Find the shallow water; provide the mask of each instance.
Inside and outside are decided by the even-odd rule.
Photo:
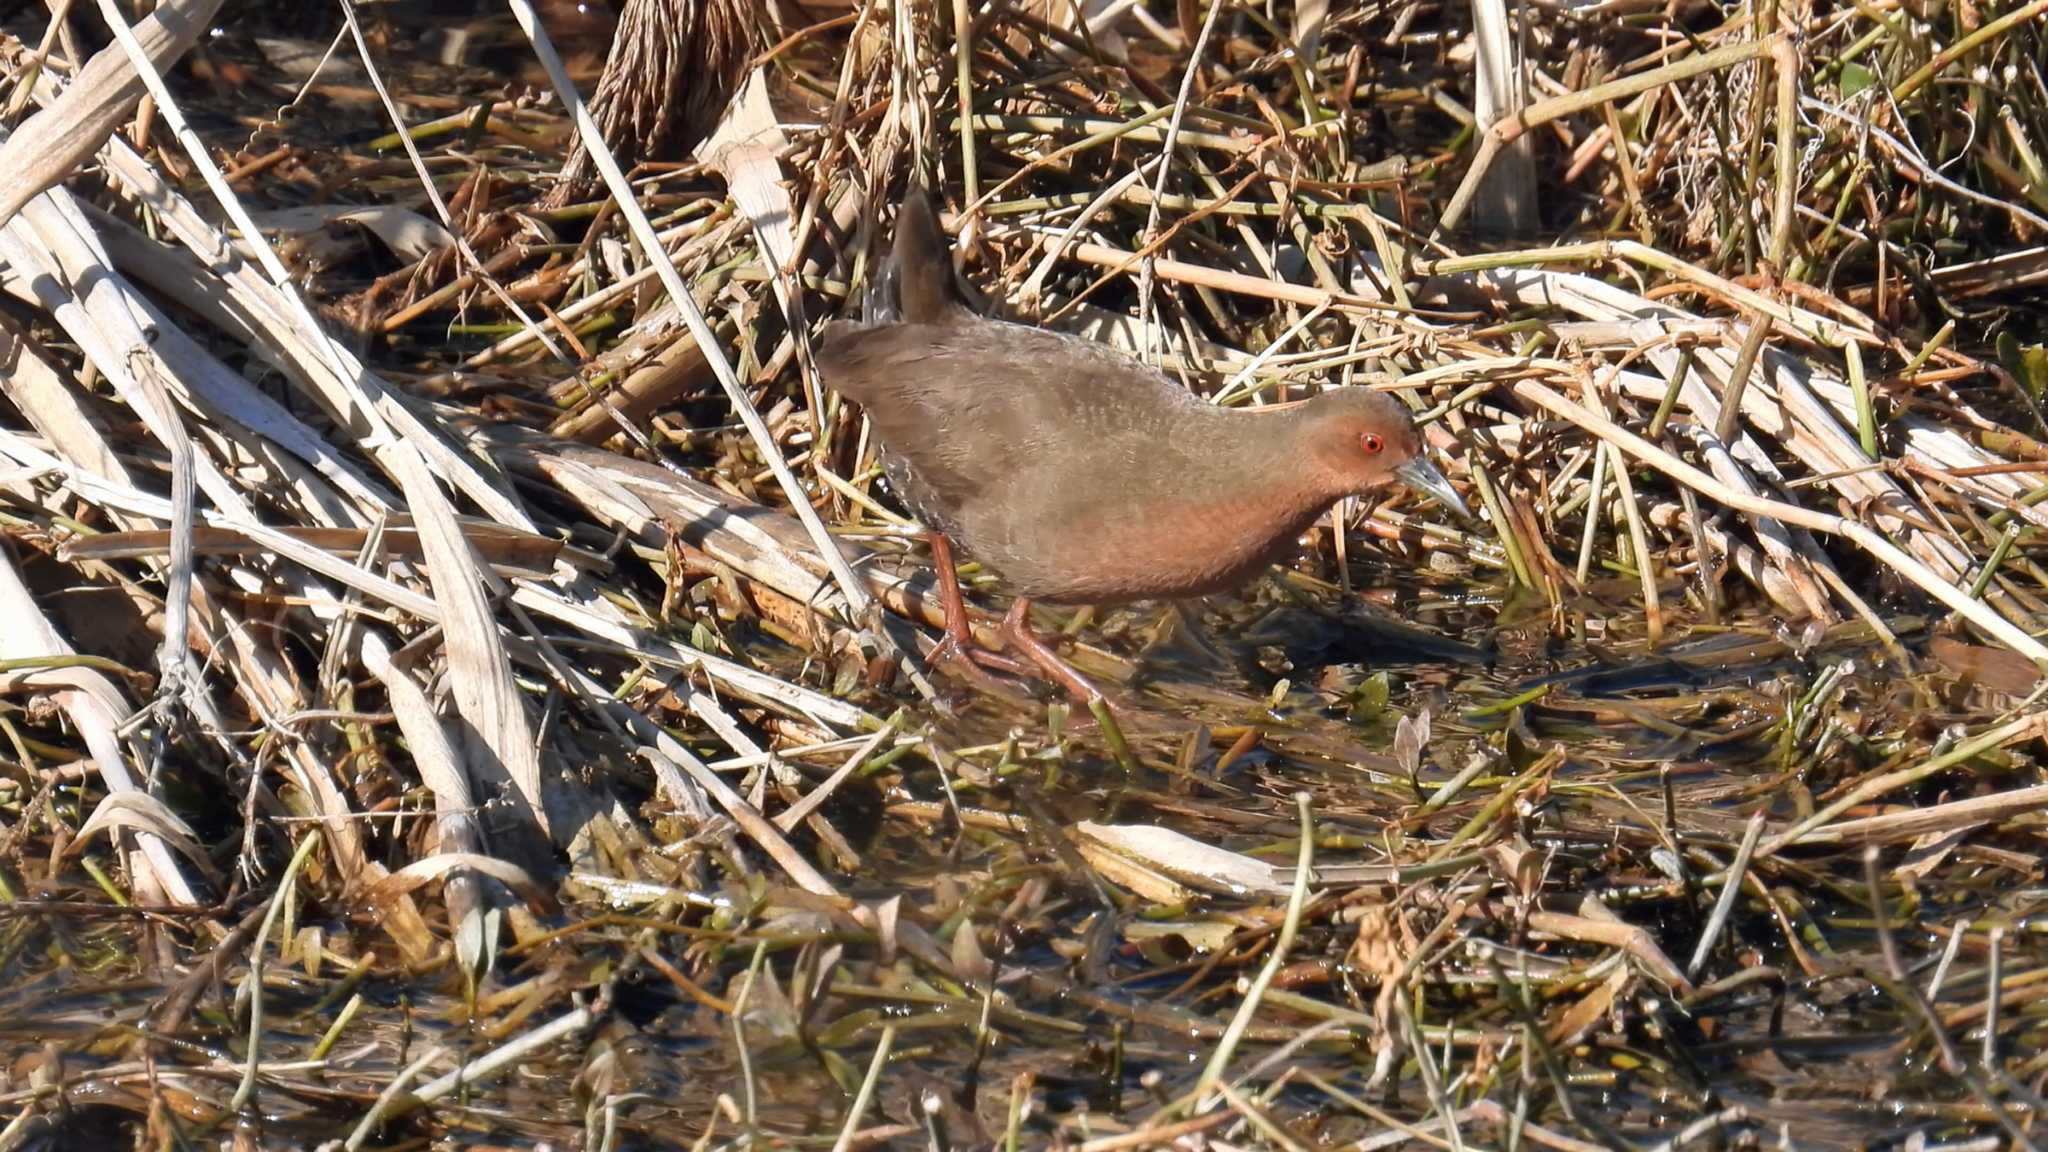
[[[944,774],[925,754],[902,756],[832,818],[861,861],[837,879],[860,901],[901,898],[905,919],[943,939],[968,921],[984,931],[997,996],[946,982],[788,893],[723,881],[698,890],[746,916],[661,897],[608,908],[594,889],[573,883],[550,942],[503,957],[472,1019],[455,966],[405,972],[359,909],[307,903],[295,913],[332,954],[370,964],[351,982],[344,962],[268,969],[264,1060],[286,1063],[259,1096],[264,1146],[307,1146],[345,1134],[398,1070],[436,1044],[479,1055],[608,988],[611,1014],[451,1106],[383,1130],[387,1147],[430,1134],[460,1142],[567,1141],[584,1128],[589,1100],[615,1095],[618,1147],[671,1147],[753,1131],[771,1141],[836,1131],[883,1023],[896,1026],[896,1051],[868,1120],[924,1144],[927,1094],[940,1093],[951,1140],[970,1146],[1003,1129],[1020,1076],[1028,1075],[1026,1141],[1116,1130],[1191,1086],[1268,944],[1279,901],[1220,897],[1161,907],[1091,873],[1064,830],[1080,819],[1161,827],[1284,866],[1295,854],[1294,793],[1309,795],[1326,905],[1310,916],[1236,1066],[1244,1070],[1333,1011],[1336,1021],[1259,1078],[1286,1070],[1267,1106],[1301,1137],[1340,1142],[1386,1131],[1306,1080],[1309,1073],[1413,1122],[1433,1114],[1416,1069],[1374,1088],[1373,982],[1352,951],[1365,908],[1394,907],[1424,934],[1465,879],[1501,872],[1500,853],[1526,854],[1529,901],[1494,885],[1486,914],[1462,922],[1463,951],[1434,956],[1410,1006],[1440,1061],[1470,1076],[1516,1045],[1521,1027],[1471,940],[1485,939],[1545,1022],[1615,970],[1612,948],[1532,939],[1518,925],[1532,908],[1574,912],[1590,896],[1684,964],[1712,896],[1688,891],[1755,810],[1794,819],[1841,777],[1920,757],[1946,724],[1990,713],[1997,700],[1909,654],[1886,655],[1845,625],[1833,636],[1779,638],[1769,625],[1682,629],[1655,653],[1506,637],[1488,628],[1498,596],[1449,597],[1417,585],[1342,617],[1270,583],[1241,598],[1116,614],[1091,636],[1142,670],[1123,693],[1141,769],[1118,769],[1091,731],[1049,747],[1040,703],[968,697],[933,739],[960,756]],[[1854,1146],[1986,1130],[1973,1102],[1914,1045],[1911,1013],[1872,986],[1869,905],[1853,855],[1830,849],[1782,857],[1763,873],[1782,900],[1776,913],[1745,902],[1701,977],[1732,985],[1693,1004],[1639,973],[1601,1026],[1561,1053],[1577,1115],[1640,1142],[1739,1103],[1757,1134],[1788,1124],[1801,1146]],[[79,1131],[140,1125],[149,1092],[131,1042],[164,991],[135,957],[149,951],[136,916],[13,909],[1,925],[0,1042],[23,1053],[11,1082],[21,1090],[35,1062],[62,1069]],[[1974,861],[1967,847],[1900,918],[1904,960],[1923,982],[1945,943],[1933,931],[1971,918],[2009,922],[2008,972],[2038,960],[2039,876],[1994,839]],[[211,993],[158,1059],[157,1080],[188,1136],[215,1130],[245,1039]],[[1370,866],[1421,860],[1546,755],[1544,777],[1475,837],[1464,870],[1388,884]],[[736,997],[759,947],[763,965],[745,1016],[746,1065],[729,1015],[660,973],[644,947],[715,996]],[[1838,692],[1804,736],[1787,735],[1786,716],[1825,670],[1847,665]],[[1944,983],[1941,1009],[1961,1012],[1984,991],[1979,935]],[[1412,777],[1394,749],[1399,720],[1429,706],[1432,735]],[[941,815],[948,790],[961,809],[1013,812],[1033,820],[1033,832],[956,825]],[[1944,798],[2003,785],[1990,762],[1932,780],[1920,795]],[[349,994],[363,999],[321,1067],[298,1069]],[[1425,815],[1418,805],[1479,755],[1493,759],[1458,797]],[[1691,861],[1679,880],[1664,829],[1668,802]],[[1537,1089],[1531,1119],[1571,1129],[1547,1091]],[[178,950],[205,950],[203,925],[168,925]],[[802,991],[836,949],[831,996]],[[2016,1022],[2015,1052],[2041,1038],[2038,1017]],[[985,744],[1006,730],[1023,736],[1007,760]],[[94,901],[83,888],[39,897]],[[1382,639],[1418,627],[1438,638]],[[1490,642],[1447,648],[1444,635]]]

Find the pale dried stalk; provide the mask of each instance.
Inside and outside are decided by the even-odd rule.
[[[109,47],[96,53],[57,100],[24,123],[0,150],[0,224],[6,223],[37,194],[66,180],[98,150],[128,117],[145,90],[144,82],[124,56],[125,47]],[[164,66],[180,57],[204,34],[223,0],[165,0],[134,28],[134,38],[145,59]]]
[[[39,674],[30,682],[45,685],[76,728],[94,759],[94,768],[109,792],[141,792],[118,732],[133,714],[120,691],[104,674],[85,668],[64,668]],[[74,651],[46,621],[10,558],[0,552],[0,638],[0,658],[72,655]],[[153,833],[135,832],[136,851],[128,853],[126,862],[141,895],[190,908],[203,903],[186,879],[171,847]]]
[[[533,46],[566,109],[570,112],[590,158],[599,170],[615,206],[692,333],[734,409],[773,474],[856,618],[866,624],[871,614],[873,602],[839,550],[725,356],[713,332],[659,242],[659,238],[634,197],[630,185],[605,146],[602,135],[528,0],[508,0],[522,29]]]
[[[830,775],[805,794],[802,799],[775,817],[776,826],[786,832],[792,832],[803,819],[828,800],[858,768],[885,743],[897,735],[894,726],[883,726]]]
[[[436,1100],[466,1085],[481,1083],[497,1075],[500,1070],[527,1055],[565,1038],[591,1024],[597,1017],[589,1007],[579,1007],[473,1060],[465,1060],[457,1069],[415,1090],[412,1096],[424,1102]]]
[[[2048,647],[1986,605],[1939,576],[1920,561],[1869,527],[1846,518],[1739,492],[1609,420],[1569,400],[1538,381],[1526,380],[1509,385],[1512,394],[1566,419],[1708,497],[1739,510],[1767,515],[1824,533],[1843,536],[1987,633],[2048,670]]]
[[[1513,32],[1504,0],[1472,0],[1475,96],[1473,112],[1483,130],[1515,116],[1528,100],[1512,36]],[[1519,137],[1505,145],[1499,162],[1484,174],[1476,194],[1479,203],[1474,225],[1483,233],[1515,235],[1531,230],[1537,220],[1538,208],[1532,141]]]
[[[392,455],[420,532],[427,575],[440,609],[456,710],[470,725],[475,740],[466,749],[472,780],[483,781],[508,777],[525,809],[520,816],[547,831],[552,823],[540,788],[542,768],[536,741],[483,582],[496,580],[485,575],[479,556],[462,534],[452,509],[433,487],[435,482],[421,459],[410,453]]]
[[[1925,808],[1911,808],[1815,827],[1798,835],[1798,844],[1891,843],[1986,824],[1994,824],[2048,810],[2048,785],[2036,785],[2007,791],[1941,803]]]

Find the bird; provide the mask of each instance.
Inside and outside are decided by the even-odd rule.
[[[1197,597],[1235,589],[1292,551],[1302,533],[1338,500],[1404,483],[1469,518],[1463,500],[1428,456],[1418,427],[1400,401],[1363,387],[1329,387],[1304,401],[1255,409],[1221,408],[1122,351],[1077,335],[978,315],[955,288],[950,249],[927,191],[915,179],[897,209],[893,245],[873,291],[867,321],[835,320],[823,333],[815,362],[822,382],[866,411],[891,489],[925,529],[938,579],[946,634],[927,662],[976,664],[1023,676],[1022,662],[976,648],[956,575],[955,544],[996,574],[1015,597],[1000,630],[1005,647],[1091,708],[1102,693],[1031,630],[1030,604],[1095,605]]]

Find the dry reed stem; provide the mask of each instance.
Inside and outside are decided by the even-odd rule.
[[[827,566],[839,590],[866,627],[871,601],[826,529],[723,354],[689,291],[680,279],[614,159],[541,25],[529,0],[509,0],[523,32],[531,42],[565,106],[570,110],[586,153],[596,165],[620,215],[627,221],[646,261],[653,265],[672,302],[679,310],[719,382]]]
[[[0,225],[4,225],[35,196],[65,180],[102,147],[144,95],[144,81],[134,70],[124,44],[96,52],[66,88],[63,96],[21,125],[0,150]],[[166,0],[135,26],[134,35],[145,57],[159,67],[181,57],[206,32],[222,0]]]
[[[1879,561],[2042,668],[2048,676],[2048,647],[1935,573],[1918,560],[1865,525],[1845,518],[1738,492],[1625,429],[1536,382],[1524,380],[1509,387],[1514,394],[1568,420],[1699,493],[1738,510],[1757,513],[1828,534],[1846,537]]]

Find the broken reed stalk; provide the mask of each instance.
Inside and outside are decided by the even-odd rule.
[[[1597,108],[1603,103],[1626,99],[1646,91],[1754,59],[1771,52],[1780,39],[1775,35],[1719,48],[1651,71],[1612,80],[1594,87],[1530,104],[1516,113],[1498,121],[1479,135],[1479,146],[1460,185],[1440,216],[1431,240],[1438,240],[1457,229],[1499,151],[1512,140],[1551,120]]]
[[[860,578],[854,574],[753,404],[691,294],[674,267],[625,176],[603,141],[603,136],[541,24],[530,0],[508,0],[520,27],[532,45],[611,196],[614,205],[696,341],[726,396],[812,541],[858,625],[879,642],[892,647],[885,630],[874,627],[873,602]]]
[[[2048,676],[2048,647],[1980,601],[1939,576],[1927,566],[1869,527],[1847,518],[1739,492],[1622,427],[1531,379],[1509,384],[1510,392],[1575,424],[1701,494],[1740,511],[1754,513],[1850,540],[1877,560],[2033,662]]]

